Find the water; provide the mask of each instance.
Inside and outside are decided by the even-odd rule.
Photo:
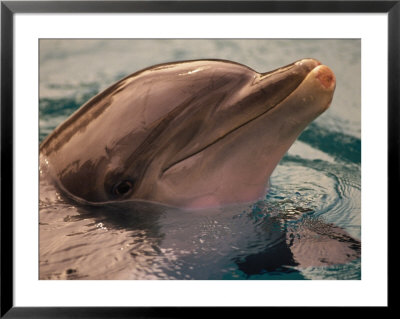
[[[359,40],[255,40],[40,40],[40,141],[89,98],[124,76],[151,65],[178,60],[216,58],[232,60],[246,65],[260,72],[268,71],[306,57],[314,57],[333,69],[338,80],[332,106],[306,129],[284,157],[271,177],[271,187],[266,199],[248,206],[210,210],[195,214],[136,203],[129,209],[118,207],[105,207],[94,210],[66,201],[53,186],[41,180],[40,187],[40,279],[298,279],[361,279],[361,258],[355,258],[361,236],[361,142],[360,71],[361,44]]]

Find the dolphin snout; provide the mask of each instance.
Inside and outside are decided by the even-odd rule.
[[[296,90],[299,94],[303,95],[303,97],[307,102],[308,109],[313,109],[318,110],[318,115],[328,109],[331,103],[336,84],[336,78],[332,70],[327,66],[321,64],[312,69],[302,83]],[[312,100],[308,101],[308,99],[309,98]]]
[[[321,65],[321,62],[315,59],[311,58],[307,58],[298,61],[294,63],[296,65],[294,66],[300,67],[304,69],[304,71],[309,72],[311,71],[318,66]]]
[[[315,68],[314,72],[316,72],[316,77],[319,81],[322,86],[327,89],[333,89],[335,86],[336,80],[335,76],[333,72],[329,67],[324,65],[321,65],[316,68]]]

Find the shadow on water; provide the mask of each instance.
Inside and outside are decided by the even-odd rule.
[[[272,243],[265,243],[266,248],[263,250],[257,253],[246,255],[240,255],[234,258],[233,260],[237,265],[240,271],[242,271],[248,278],[254,275],[261,275],[267,273],[298,273],[300,276],[300,272],[292,267],[298,266],[298,264],[295,260],[293,255],[286,241],[286,233],[275,228],[275,241]]]
[[[299,136],[299,140],[312,146],[315,148],[333,156],[338,159],[349,162],[360,164],[361,162],[361,140],[355,137],[339,132],[333,132],[314,123],[311,123],[303,133]]]
[[[361,243],[352,237],[344,230],[337,226],[326,222],[321,218],[315,216],[313,210],[298,207],[289,211],[283,211],[265,215],[260,225],[260,229],[263,233],[264,242],[260,246],[259,251],[249,254],[242,254],[232,259],[241,271],[250,279],[255,276],[266,274],[271,275],[268,279],[273,279],[274,274],[278,280],[281,274],[292,275],[286,279],[305,279],[300,270],[311,267],[328,267],[334,265],[344,265],[361,258]],[[263,209],[256,205],[248,217],[260,215]]]

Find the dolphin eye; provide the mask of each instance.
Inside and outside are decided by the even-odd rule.
[[[124,180],[114,185],[112,191],[114,195],[120,196],[124,195],[130,191],[133,187],[133,183],[132,182],[128,180]]]

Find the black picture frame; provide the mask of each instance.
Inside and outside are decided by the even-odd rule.
[[[391,214],[395,214],[395,202],[399,180],[399,159],[400,129],[399,122],[400,89],[400,1],[1,1],[1,282],[1,317],[14,318],[130,318],[161,318],[192,317],[192,315],[205,315],[209,308],[196,309],[181,307],[158,308],[104,307],[67,307],[61,308],[39,307],[27,308],[14,306],[13,296],[13,159],[13,18],[15,13],[109,13],[136,12],[181,13],[204,12],[208,13],[237,12],[255,13],[259,12],[282,13],[297,12],[306,13],[388,13],[388,160],[388,210],[389,226]],[[226,314],[227,308],[212,309],[214,315]],[[252,310],[272,312],[271,308],[252,308]],[[304,312],[308,309],[291,307],[292,310]],[[390,252],[390,235],[389,231],[388,246]],[[242,314],[250,315],[247,308]],[[390,299],[385,309],[390,309]],[[234,313],[240,315],[238,309]],[[331,310],[336,312],[337,308]]]

